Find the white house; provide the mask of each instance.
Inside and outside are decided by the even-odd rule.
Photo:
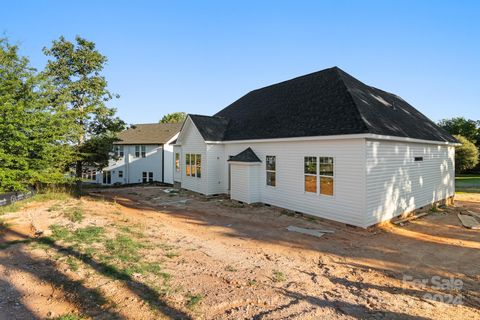
[[[173,172],[174,168],[173,153],[173,144],[178,136],[182,124],[170,123],[163,124],[155,123],[150,124],[138,124],[118,134],[119,141],[114,143],[114,150],[115,156],[109,162],[108,167],[104,168],[101,174],[96,177],[98,183],[110,185],[111,184],[145,183],[154,181],[168,183],[173,183]]]
[[[174,180],[178,186],[207,195],[229,193],[232,199],[248,203],[260,202],[361,227],[366,227],[435,202],[451,199],[454,194],[454,149],[457,141],[409,104],[398,96],[364,84],[338,68],[334,67],[252,91],[213,116],[189,115],[184,123],[174,148],[176,162]]]

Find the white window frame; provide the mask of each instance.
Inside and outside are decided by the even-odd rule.
[[[265,159],[265,170],[266,174],[265,179],[266,186],[274,188],[277,186],[277,180],[276,171],[277,173],[276,166],[276,156],[274,155],[267,155]],[[274,158],[274,166],[275,170],[269,170],[268,167],[268,158],[270,157]],[[268,173],[273,173],[275,178],[274,181],[275,181],[274,185],[272,185],[268,184]]]
[[[180,153],[176,152],[178,153],[175,153],[175,168],[176,172],[181,172],[181,160]]]
[[[336,161],[335,157],[331,156],[326,156],[322,155],[320,156],[305,156],[301,159],[303,159],[303,183],[304,193],[314,195],[321,196],[329,198],[334,198],[336,194],[336,175],[335,173]],[[333,162],[332,161],[333,167],[333,175],[327,175],[321,174],[320,167],[321,164],[320,161],[321,158],[331,158]],[[333,181],[333,195],[323,194],[321,192],[321,177],[326,178],[331,178]],[[316,158],[316,174],[309,174],[305,173],[305,158]],[[314,192],[306,191],[305,184],[305,176],[316,176],[316,191]]]
[[[202,158],[203,158],[201,154],[194,154],[186,153],[185,156],[185,176],[188,177],[195,177],[200,179],[202,175]],[[200,157],[200,162],[198,166],[196,161],[198,156],[199,159]],[[200,167],[200,174],[198,174],[198,170]],[[187,174],[187,170],[189,170],[190,174]],[[189,161],[187,165],[187,157]]]
[[[335,178],[335,158],[331,156],[319,156],[318,159],[318,189],[319,195],[328,197],[332,197],[335,196],[335,185],[336,187]],[[331,178],[333,182],[333,191],[332,189],[333,194],[331,195],[321,193],[321,188],[320,190],[321,185],[321,181],[320,181],[322,177],[325,178]],[[321,174],[320,167],[321,166],[320,159],[323,158],[331,158],[332,160],[332,175],[327,175]]]
[[[318,157],[314,156],[305,156],[301,159],[303,159],[303,185],[304,193],[309,194],[318,194],[319,188],[319,183],[318,178],[319,168]],[[315,174],[309,173],[305,173],[305,158],[314,158],[316,162]],[[307,176],[311,176],[316,177],[315,190],[315,192],[308,191],[306,190],[305,181],[306,180],[305,177]]]

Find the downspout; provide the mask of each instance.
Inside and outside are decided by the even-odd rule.
[[[161,145],[162,149],[162,183],[164,183],[164,169],[165,165],[164,160],[164,144]]]

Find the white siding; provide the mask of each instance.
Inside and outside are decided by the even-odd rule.
[[[367,211],[364,225],[371,225],[391,218],[401,214],[454,195],[454,147],[429,144],[393,142],[390,141],[366,140]],[[414,162],[414,157],[423,157],[423,161]]]
[[[235,163],[231,163],[231,180],[232,178],[231,192],[230,194],[232,199],[244,202],[249,204],[261,201],[259,185],[259,171],[260,165],[241,164]]]
[[[124,145],[124,157],[117,160],[109,160],[109,166],[103,169],[103,171],[111,171],[111,180],[112,184],[119,183],[142,183],[142,172],[153,172],[153,177],[154,181],[162,181],[162,145],[146,145],[146,158],[135,158],[135,145]],[[97,178],[100,183],[102,182],[101,172]],[[123,178],[119,178],[119,171],[123,171]]]
[[[221,194],[227,192],[227,188],[226,184],[227,180],[223,176],[223,169],[226,161],[224,151],[224,145],[220,145],[208,144],[207,147],[207,155],[205,168],[207,169],[205,178],[207,179],[208,189],[207,194],[211,195],[214,194]]]
[[[343,140],[303,141],[279,142],[234,143],[225,145],[225,159],[232,155],[236,155],[250,146],[262,162],[259,168],[259,185],[258,189],[259,201],[281,207],[358,226],[364,226],[365,200],[365,139],[345,139]],[[334,157],[335,165],[334,196],[318,195],[304,192],[304,156],[318,156]],[[267,155],[276,156],[276,187],[266,186],[265,159]],[[224,185],[228,187],[228,166],[225,160],[223,170]]]
[[[174,147],[171,143],[173,141],[178,138],[178,134],[177,134],[164,144],[164,150],[164,181],[162,182],[173,184],[173,176],[175,169],[175,160],[173,151]]]
[[[204,194],[208,194],[207,183],[208,172],[207,168],[208,162],[206,151],[207,150],[205,142],[200,133],[191,120],[188,118],[181,133],[181,186],[183,188]],[[186,176],[185,155],[188,154],[200,154],[202,161],[202,174],[201,178]]]
[[[182,169],[181,171],[182,165],[182,163],[183,159],[181,155],[181,147],[176,145],[176,146],[173,147],[173,151],[174,155],[173,154],[174,167],[173,171],[174,181],[179,182],[181,182],[182,176],[181,178]],[[180,156],[180,171],[177,172],[175,166],[175,154],[177,154],[177,152]]]

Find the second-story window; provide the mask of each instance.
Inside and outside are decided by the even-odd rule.
[[[114,148],[114,152],[116,157],[118,158],[122,158],[124,155],[124,146],[122,145],[116,145]]]
[[[135,147],[135,157],[138,158],[140,157],[145,158],[146,156],[146,146],[144,145],[138,145],[136,146]]]

